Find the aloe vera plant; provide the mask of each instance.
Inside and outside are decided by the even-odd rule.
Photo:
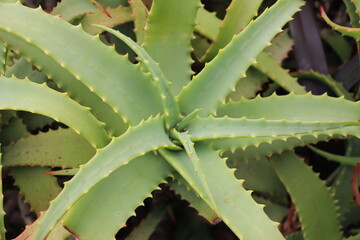
[[[26,197],[27,188],[23,176],[34,174],[38,176],[45,172],[52,194],[40,200],[29,197],[28,201],[33,202],[39,219],[20,235],[19,239],[64,239],[72,234],[81,239],[112,239],[126,221],[160,183],[167,182],[212,223],[219,217],[241,239],[285,239],[275,223],[283,220],[265,209],[275,210],[279,216],[284,212],[280,205],[264,199],[255,200],[249,189],[266,193],[272,198],[276,196],[283,205],[288,205],[287,191],[298,209],[304,239],[342,239],[339,216],[333,195],[324,184],[293,152],[295,147],[335,138],[360,137],[360,112],[359,103],[340,98],[307,94],[301,85],[272,58],[264,50],[303,4],[302,0],[280,0],[264,11],[254,20],[262,1],[233,0],[218,33],[202,19],[210,19],[214,22],[220,21],[204,9],[199,0],[155,0],[149,13],[142,1],[131,0],[129,6],[110,8],[87,1],[76,1],[82,7],[71,9],[80,11],[66,12],[66,5],[73,1],[64,1],[50,15],[39,9],[31,9],[17,2],[0,1],[0,39],[3,45],[0,85],[0,101],[2,132],[2,165],[9,169]],[[251,99],[227,100],[229,93],[236,90],[237,83],[245,79],[246,74],[253,76],[267,75],[286,90],[296,92],[283,96],[258,97]],[[195,31],[216,41],[200,59],[208,64],[194,76],[191,67],[192,41]],[[119,39],[136,54],[138,63],[132,63],[127,56],[119,55],[112,46],[106,46],[95,34],[105,31]],[[312,198],[305,198],[297,180],[289,181],[289,174],[303,176],[320,203],[312,206]],[[118,23],[134,21],[137,42],[112,28]],[[64,124],[68,127],[32,136],[28,129],[36,129],[54,121]],[[241,168],[256,164],[269,179],[261,180],[247,175]],[[74,175],[62,190],[55,186],[53,175]],[[28,66],[33,65],[38,69],[31,68],[25,79],[16,76]],[[9,66],[10,50],[22,57]],[[248,13],[238,25],[231,25],[243,11]],[[351,98],[351,94],[342,88],[337,92]],[[66,21],[79,22],[84,25],[71,25]],[[315,216],[311,216],[315,207],[320,209]],[[49,167],[57,167],[63,170],[54,171]],[[108,16],[113,17],[112,21],[104,21]],[[229,167],[237,168],[235,175]],[[0,229],[4,238],[6,229]]]

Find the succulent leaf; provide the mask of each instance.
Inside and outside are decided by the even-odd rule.
[[[256,57],[260,52],[271,40],[274,35],[280,31],[282,27],[300,7],[304,3],[300,0],[282,0],[276,2],[272,7],[259,16],[256,20],[252,22],[221,51],[219,53],[182,91],[179,96],[179,101],[180,109],[183,114],[187,114],[198,108],[202,108],[201,116],[205,116],[214,113],[219,104],[225,99],[225,97],[235,85],[238,79],[243,77],[249,66],[255,61]],[[249,39],[257,39],[252,41]]]

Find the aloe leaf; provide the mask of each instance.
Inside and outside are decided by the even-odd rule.
[[[360,103],[351,102],[342,98],[335,98],[324,95],[318,96],[313,95],[309,94],[297,96],[293,94],[282,96],[273,95],[269,97],[263,98],[259,96],[257,98],[249,100],[243,99],[237,102],[232,102],[219,107],[218,112],[219,117],[227,115],[230,117],[237,118],[245,117],[249,119],[255,119],[264,118],[270,120],[276,120],[285,119],[288,121],[322,121],[326,122],[333,121],[358,121],[360,118],[359,105]]]
[[[201,168],[200,160],[198,156],[194,147],[194,143],[192,142],[191,137],[187,132],[178,132],[174,129],[171,133],[172,137],[180,142],[184,148],[188,156],[188,157],[192,163],[196,174],[198,175],[201,182],[207,194],[207,195],[211,197],[211,193],[208,185],[205,179],[206,176]],[[208,199],[214,204],[212,198]]]
[[[242,98],[248,98],[246,99],[254,98],[257,94],[257,93],[263,89],[263,85],[269,81],[266,75],[253,68],[249,68],[246,73],[246,77],[242,78],[236,83],[235,87],[235,91],[231,92],[227,97],[227,98],[226,102],[233,101],[237,101],[241,99]]]
[[[3,148],[3,164],[8,167],[17,166],[44,166],[68,168],[79,167],[79,165],[84,164],[95,155],[95,150],[86,139],[79,135],[71,129],[60,129],[55,131],[51,130],[45,133],[40,132],[38,135],[31,135]]]
[[[6,231],[5,227],[4,218],[5,214],[3,206],[3,202],[4,198],[3,193],[2,175],[3,177],[2,170],[2,162],[1,147],[0,150],[0,185],[0,190],[1,188],[0,197],[0,235],[1,239],[5,240],[6,239],[5,236]]]
[[[265,205],[264,210],[264,211],[269,218],[273,221],[280,223],[285,219],[289,212],[289,209],[285,206],[278,204],[280,203],[275,202],[276,200],[269,199],[266,197],[260,197],[259,195],[253,194],[252,195],[252,196],[257,203],[260,204]]]
[[[304,3],[300,0],[282,0],[275,3],[271,8],[267,10],[253,22],[251,23],[222,50],[219,53],[188,85],[183,89],[179,96],[179,103],[182,113],[187,114],[198,108],[203,108],[202,115],[207,115],[215,112],[218,105],[225,100],[225,96],[233,89],[238,79],[242,78],[249,66],[254,62],[256,57],[261,51],[271,40],[274,35],[281,30],[282,27],[300,7]],[[256,39],[250,42],[249,39]]]
[[[44,174],[60,176],[74,176],[79,170],[79,168],[69,168],[71,169],[67,169],[51,171],[44,172]]]
[[[71,21],[82,16],[83,15],[88,12],[95,12],[98,8],[87,0],[62,0],[61,2],[57,4],[57,6],[53,9],[51,13],[54,15],[59,15],[66,21]]]
[[[155,61],[158,62],[164,74],[171,83],[170,88],[176,96],[184,86],[188,84],[192,74],[191,68],[192,60],[190,54],[192,50],[191,48],[190,41],[193,35],[193,27],[195,23],[195,19],[197,14],[197,10],[200,6],[200,0],[184,0],[180,1],[176,0],[158,0],[153,3],[151,8],[147,26],[145,30],[145,38],[143,46],[144,48]]]
[[[164,217],[166,213],[167,208],[164,206],[159,206],[161,207],[157,207],[154,211],[153,209],[140,224],[140,225],[135,228],[127,238],[129,240],[137,240],[150,239],[151,235],[155,230],[156,227]]]
[[[196,209],[200,215],[204,217],[206,219],[211,223],[213,223],[217,220],[218,216],[212,208],[197,194],[181,175],[177,173],[174,173],[174,180],[170,180],[169,183],[170,188],[176,192],[174,193],[180,194],[182,198],[190,203],[190,207],[192,207]]]
[[[350,24],[354,27],[360,27],[360,14],[358,14],[357,15],[356,10],[357,12],[356,7],[354,4],[353,0],[343,0],[343,1],[346,6],[347,13],[349,14],[350,20]]]
[[[102,32],[102,30],[97,28],[92,27],[91,24],[98,24],[106,26],[111,28],[124,23],[130,22],[133,18],[131,15],[131,10],[129,7],[125,7],[121,5],[115,8],[107,8],[106,11],[111,17],[104,13],[104,10],[100,9],[98,9],[94,12],[89,12],[84,15],[79,22],[81,23],[84,30],[88,33],[92,35],[94,35],[98,34]]]
[[[327,130],[326,133],[319,134],[315,132],[308,134],[295,134],[291,136],[283,136],[273,137],[269,136],[265,137],[248,137],[208,140],[206,142],[212,143],[214,148],[220,150],[221,152],[226,151],[231,151],[233,152],[238,149],[241,153],[243,159],[246,160],[258,159],[264,156],[270,156],[275,153],[281,153],[287,150],[293,149],[294,147],[303,146],[307,144],[314,144],[320,141],[328,141],[332,138],[343,138],[349,135],[359,134],[358,127],[346,127],[338,129],[332,130]]]
[[[216,210],[212,202],[212,197],[208,195],[210,193],[206,189],[199,175],[195,171],[193,164],[189,159],[188,155],[185,151],[177,152],[169,151],[165,149],[158,149],[161,154],[168,162],[186,181],[195,191],[206,203],[212,210],[216,212]]]
[[[170,89],[168,81],[159,66],[145,50],[137,44],[130,38],[123,34],[117,31],[103,26],[97,25],[92,25],[104,30],[112,34],[123,41],[126,44],[138,55],[143,62],[148,71],[149,71],[152,78],[159,89],[163,105],[165,118],[165,125],[168,130],[173,127],[178,123],[181,118],[181,116],[178,105],[173,94]]]
[[[298,83],[296,78],[292,77],[288,72],[289,71],[284,70],[278,63],[265,53],[261,52],[257,57],[256,60],[258,62],[254,64],[254,67],[271,78],[272,80],[281,86],[281,87],[290,92],[294,92],[296,94],[305,94],[306,92],[305,88]]]
[[[299,215],[300,220],[304,237],[305,240],[328,239],[342,239],[342,235],[339,228],[339,222],[337,213],[335,203],[329,191],[324,184],[310,168],[306,166],[304,162],[292,152],[286,152],[280,155],[272,155],[271,162],[274,168],[290,195]],[[304,187],[306,186],[313,186],[310,188]],[[314,209],[316,209],[316,214],[314,214]]]
[[[284,136],[288,135],[290,137],[299,134],[326,134],[327,130],[341,129],[345,127],[353,126],[359,128],[354,134],[356,137],[360,132],[360,123],[357,121],[341,121],[337,122],[333,121],[325,122],[316,121],[312,122],[278,120],[256,119],[239,118],[241,119],[223,117],[225,118],[197,118],[190,122],[187,128],[189,136],[191,134],[191,140],[196,141],[204,140],[208,139],[225,138],[256,137],[262,137],[269,136],[271,137]]]
[[[342,165],[338,174],[331,187],[331,191],[334,196],[338,208],[337,211],[340,216],[340,221],[343,229],[347,228],[351,225],[355,224],[359,221],[358,218],[360,210],[360,206],[355,203],[354,199],[354,195],[351,183],[353,176],[354,167],[345,165]],[[346,152],[346,157],[354,158],[360,156],[359,145],[360,141],[356,138],[352,138],[347,141]]]
[[[212,148],[204,144],[196,144],[196,150],[200,158],[202,168],[205,173],[207,181],[218,211],[220,217],[227,225],[239,238],[244,240],[261,239],[267,240],[276,239],[284,239],[278,229],[276,224],[269,219],[264,212],[261,206],[257,204],[251,196],[250,192],[244,189],[240,181],[235,178],[231,170],[226,166],[225,161],[218,156],[217,152],[213,151]]]
[[[172,170],[171,166],[160,156],[155,156],[152,152],[133,160],[128,164],[114,171],[108,178],[104,179],[97,184],[72,207],[67,214],[63,223],[65,227],[80,239],[113,239],[117,231],[126,224],[127,219],[135,213],[136,206],[143,205],[144,198],[151,197],[151,192],[157,188],[160,183],[164,182],[164,178],[168,177]],[[95,208],[91,206],[106,206],[106,208]]]
[[[55,91],[42,84],[38,84],[25,80],[20,80],[13,78],[0,77],[0,83],[1,87],[0,94],[0,109],[23,110],[40,114],[54,118],[54,119],[67,125],[86,138],[89,142],[98,147],[104,147],[109,142],[109,138],[104,129],[102,124],[95,119],[91,114],[89,110],[83,107],[69,98],[64,94]],[[44,104],[44,99],[46,99],[46,104]],[[17,96],[23,96],[20,98]]]
[[[290,37],[289,31],[284,31],[276,36],[273,40],[271,45],[265,48],[264,51],[266,53],[274,60],[279,63],[281,63],[288,55],[288,54],[292,49],[294,45],[294,41],[295,40]]]
[[[324,20],[325,20],[327,24],[331,26],[334,30],[338,31],[344,35],[352,37],[354,37],[357,41],[360,40],[360,28],[353,28],[341,26],[331,21],[326,14],[323,8],[321,8],[321,15]]]
[[[22,111],[18,113],[19,117],[21,118],[26,127],[29,132],[35,131],[41,129],[42,129],[47,126],[51,126],[56,121],[51,118],[38,114],[27,112]]]
[[[311,78],[317,80],[326,85],[338,96],[343,96],[347,99],[350,100],[354,100],[353,96],[349,91],[345,89],[344,85],[342,83],[338,82],[329,75],[325,75],[318,72],[312,71],[305,71],[307,72],[300,71],[302,72],[298,72],[291,74],[294,76],[302,78]]]
[[[81,167],[79,171],[72,180],[65,184],[64,189],[52,203],[43,219],[35,236],[35,239],[42,239],[47,236],[50,231],[71,206],[72,206],[94,186],[107,177],[117,169],[129,163],[131,160],[148,152],[162,147],[177,148],[169,139],[164,130],[164,120],[159,117],[148,120],[129,130],[121,136],[115,139],[107,146],[103,149],[98,151],[94,157],[85,165]]]
[[[75,93],[79,95],[92,94],[85,98],[90,104],[94,102],[94,92],[101,98],[96,100],[96,105],[106,102],[119,119],[119,114],[130,124],[134,125],[153,114],[161,113],[161,100],[157,90],[153,83],[139,70],[139,66],[132,65],[126,57],[118,55],[113,49],[102,44],[100,40],[85,33],[80,27],[72,26],[58,17],[49,15],[41,10],[31,9],[18,4],[0,3],[0,39],[7,42],[22,54],[31,58],[32,62],[60,82],[65,82],[64,78],[70,80],[66,85],[66,91],[79,83],[83,84],[81,88],[77,86]],[[99,116],[110,117],[101,113],[104,107],[92,108],[99,111]],[[83,85],[87,86],[89,93],[79,91],[85,89]],[[99,64],[103,66],[100,71],[98,68]],[[30,29],[29,25],[37,26]],[[112,122],[111,118],[107,120]]]
[[[352,51],[353,49],[351,43],[349,42],[342,36],[337,32],[331,30],[325,29],[323,29],[320,33],[322,38],[332,49],[339,57],[341,59],[342,63],[346,63],[350,58],[352,55]]]
[[[226,162],[228,167],[236,169],[234,173],[236,178],[245,180],[243,186],[248,190],[252,190],[259,195],[272,200],[276,199],[276,203],[281,203],[284,205],[288,205],[287,193],[283,185],[273,169],[271,165],[265,157],[263,157],[258,160],[245,160],[242,155],[240,151],[235,151],[234,155],[228,152],[226,152],[221,156],[227,158]]]
[[[6,70],[6,64],[7,50],[6,46],[0,42],[0,75],[4,75]]]
[[[218,34],[219,30],[218,26],[220,26],[221,22],[221,20],[216,17],[215,12],[213,13],[208,12],[205,8],[201,7],[198,10],[196,20],[195,30],[202,35],[208,38],[209,39],[215,39]]]
[[[38,214],[42,211],[45,211],[49,206],[49,202],[52,200],[60,193],[61,189],[58,184],[57,179],[53,176],[44,174],[44,172],[49,171],[51,168],[35,167],[15,167],[10,170],[15,180],[15,184],[20,188],[20,192],[25,198],[25,202],[29,203],[31,207],[31,210]]]
[[[360,17],[360,1],[358,0],[352,0],[350,1],[354,4],[356,11],[355,9],[355,13]],[[360,25],[360,20],[359,23]]]
[[[325,151],[319,149],[309,145],[308,147],[313,151],[319,155],[327,159],[327,160],[334,161],[338,162],[338,163],[350,166],[355,167],[357,163],[358,162],[360,161],[360,157],[355,157],[343,156],[335,154],[329,153]]]
[[[33,239],[35,233],[38,228],[38,224],[41,220],[43,218],[44,212],[41,212],[40,215],[36,221],[29,225],[27,225],[24,231],[13,240],[26,240]],[[61,240],[65,239],[72,240],[73,235],[69,232],[59,223],[54,228],[47,238],[47,240]]]
[[[102,99],[90,91],[89,89],[76,79],[76,77],[65,68],[62,68],[60,63],[58,63],[50,56],[45,54],[35,46],[24,40],[14,38],[10,35],[6,35],[7,39],[10,43],[10,45],[15,43],[17,49],[24,55],[38,66],[42,71],[47,73],[49,77],[56,81],[59,87],[68,92],[70,97],[74,99],[81,104],[91,108],[91,113],[101,121],[106,123],[106,128],[111,135],[118,136],[126,130],[126,127],[118,113],[117,115],[109,105],[104,103]],[[33,81],[39,82],[37,78],[38,76],[28,76]],[[0,35],[1,37],[1,30]]]
[[[136,35],[136,39],[138,44],[142,44],[144,40],[145,36],[145,34],[144,30],[147,22],[148,10],[142,0],[129,0],[129,4],[131,9],[134,22],[134,31]]]
[[[244,29],[248,24],[257,14],[259,8],[263,0],[233,0],[230,4],[226,11],[227,12],[224,19],[221,24],[217,35],[214,39],[214,43],[211,45],[206,54],[202,60],[207,62],[214,58],[217,54],[219,50],[223,48],[231,41],[233,37]]]
[[[4,125],[8,125],[12,119],[17,117],[17,111],[13,110],[0,110],[1,124]]]
[[[21,58],[16,61],[15,61],[13,65],[9,67],[8,66],[6,72],[4,75],[7,77],[12,77],[12,75],[20,79],[23,79],[27,77],[28,79],[36,83],[43,83],[48,81],[48,80],[47,76],[43,73],[37,70],[33,70],[33,65],[27,61],[26,60],[25,58]]]
[[[29,136],[31,134],[27,131],[26,127],[21,118],[16,117],[12,119],[11,119],[8,125],[2,127],[2,128],[0,132],[0,143],[4,146],[8,145],[13,143],[21,138]]]

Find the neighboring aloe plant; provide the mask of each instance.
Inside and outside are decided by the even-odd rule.
[[[10,170],[21,190],[40,217],[18,239],[45,239],[66,238],[72,234],[82,239],[112,239],[126,221],[160,183],[166,182],[211,222],[219,217],[241,239],[284,239],[277,226],[272,220],[280,222],[286,213],[283,206],[288,204],[287,191],[298,210],[304,239],[342,239],[341,222],[333,195],[338,196],[335,188],[332,195],[325,185],[293,152],[294,147],[347,136],[360,137],[360,104],[341,98],[308,95],[292,75],[278,65],[284,53],[274,60],[267,53],[281,50],[266,48],[275,36],[304,3],[300,0],[279,0],[254,20],[262,1],[233,0],[218,32],[205,23],[220,21],[202,7],[199,0],[155,0],[147,18],[147,10],[141,0],[130,0],[130,7],[119,6],[112,10],[89,2],[64,0],[53,12],[53,16],[39,9],[30,9],[19,3],[0,2],[0,39],[3,43],[0,91],[1,124],[3,129],[1,139],[3,155],[2,164]],[[268,76],[284,89],[295,92],[285,96],[258,97],[233,101],[230,93],[239,94],[237,83],[255,80],[262,84],[262,76]],[[192,79],[191,41],[195,32],[202,34],[215,42],[200,59],[208,64]],[[120,55],[91,34],[95,34],[106,31],[125,42],[136,54],[138,59]],[[26,192],[34,190],[23,176],[43,176],[38,184],[49,193],[42,200]],[[137,43],[110,27],[129,21],[134,21]],[[28,133],[55,121],[70,127],[32,135]],[[61,191],[51,174],[74,175]],[[10,48],[22,57],[9,66]],[[353,98],[344,88],[335,85],[336,93]],[[261,192],[269,198],[255,198],[248,189]],[[255,165],[259,171],[248,175],[244,168]],[[68,12],[66,4],[82,4]],[[19,74],[27,69],[29,77],[21,80]],[[286,42],[286,34],[272,41]],[[234,174],[225,163],[225,157],[229,166],[237,169]],[[50,167],[59,167],[63,170],[53,172]],[[302,185],[312,186],[306,193]],[[64,20],[84,25],[73,26]],[[252,86],[253,95],[257,92],[256,86]],[[3,239],[6,230],[1,228]]]

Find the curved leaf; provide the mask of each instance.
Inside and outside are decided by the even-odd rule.
[[[59,18],[48,14],[39,9],[31,9],[20,4],[0,3],[0,38],[31,59],[36,65],[41,67],[52,76],[56,78],[66,79],[70,77],[70,81],[66,91],[79,82],[83,83],[90,91],[95,93],[117,113],[121,114],[124,120],[133,125],[150,116],[162,112],[160,96],[154,84],[140,71],[139,66],[132,65],[125,56],[118,55],[114,49],[106,46],[96,37],[92,37],[82,30],[80,26],[73,26]],[[76,92],[80,96],[83,92]],[[28,25],[35,26],[29,29]]]
[[[128,218],[135,214],[136,207],[143,204],[144,199],[151,196],[151,192],[170,175],[173,169],[161,156],[155,156],[152,152],[131,161],[130,163],[116,170],[108,177],[98,183],[71,208],[65,218],[63,225],[80,239],[97,239],[110,240],[114,239],[116,232],[125,225]],[[106,206],[106,208],[98,207],[93,206]]]
[[[236,179],[232,172],[226,165],[224,160],[220,158],[216,152],[212,150],[212,148],[204,144],[198,144],[196,150],[201,160],[201,165],[206,176],[206,179],[214,200],[220,217],[227,225],[240,239],[249,240],[257,239],[259,240],[284,239],[278,229],[277,225],[269,219],[263,210],[263,207],[257,204],[251,196],[251,192],[244,189],[240,181]]]
[[[83,136],[96,147],[104,147],[110,140],[104,129],[102,124],[99,122],[91,115],[90,110],[83,107],[63,94],[55,91],[42,84],[37,84],[26,80],[22,80],[11,78],[0,77],[0,109],[22,110],[41,114],[52,118],[67,125]]]
[[[44,172],[49,171],[51,168],[35,167],[15,167],[10,169],[12,177],[14,177],[15,183],[20,189],[20,193],[25,197],[25,202],[29,203],[31,207],[31,211],[35,211],[35,213],[39,215],[40,211],[45,211],[49,206],[49,202],[52,200],[60,193],[61,189],[56,178],[53,176],[44,174]]]
[[[256,57],[266,45],[270,42],[272,38],[291,17],[300,7],[304,3],[300,0],[282,0],[276,2],[272,7],[265,12],[253,22],[248,25],[247,28],[238,35],[208,64],[182,91],[179,96],[179,106],[183,114],[188,114],[199,107],[203,109],[201,113],[202,116],[214,113],[218,105],[225,100],[226,95],[233,89],[239,78],[243,77],[249,66],[254,62]]]
[[[184,86],[188,84],[191,78],[192,73],[191,68],[192,60],[190,54],[192,50],[191,48],[190,41],[193,35],[193,27],[195,23],[195,19],[197,14],[197,10],[200,6],[200,0],[155,0],[150,11],[147,25],[145,31],[145,37],[143,45],[144,48],[155,61],[158,62],[164,74],[171,83],[170,87],[175,96],[178,94]]]
[[[352,28],[341,26],[331,21],[326,14],[323,8],[321,8],[321,15],[322,17],[326,22],[329,25],[335,30],[338,31],[344,35],[348,36],[353,37],[357,40],[360,40],[360,28]]]
[[[132,12],[132,15],[134,19],[134,31],[136,35],[136,39],[138,44],[142,44],[144,40],[145,36],[144,28],[145,28],[147,22],[148,10],[142,0],[129,0],[129,4]]]
[[[121,136],[115,139],[107,146],[103,149],[98,151],[94,157],[85,165],[81,167],[79,171],[72,180],[66,183],[64,189],[52,203],[49,208],[43,219],[40,223],[39,228],[34,238],[37,239],[42,239],[47,236],[50,231],[65,213],[71,207],[84,195],[93,187],[108,176],[117,169],[129,163],[132,159],[145,154],[150,151],[163,147],[178,148],[169,139],[164,130],[164,120],[159,117],[145,121],[133,128],[131,128]]]
[[[275,155],[271,158],[271,162],[274,168],[290,195],[299,215],[300,220],[304,237],[307,240],[330,239],[343,239],[339,227],[339,222],[337,213],[335,203],[329,191],[324,184],[304,162],[292,152],[286,152],[280,155]],[[310,188],[305,186],[313,186]],[[316,214],[314,214],[314,210],[316,210]]]
[[[233,37],[244,29],[248,24],[257,14],[259,8],[263,0],[233,0],[230,4],[226,11],[227,12],[223,21],[219,28],[219,31],[213,43],[207,51],[206,54],[202,60],[207,62],[214,58],[217,54],[219,50],[223,48],[231,41]]]
[[[277,120],[284,119],[288,121],[323,121],[327,122],[334,121],[358,121],[360,118],[360,102],[351,102],[341,97],[337,98],[329,97],[325,95],[317,96],[309,94],[297,96],[293,94],[291,94],[284,96],[273,95],[269,97],[263,98],[260,96],[252,100],[242,99],[237,102],[231,102],[218,108],[218,116],[223,116],[228,115],[229,117],[238,118],[245,117],[251,119],[255,119],[264,118],[270,120]]]
[[[272,80],[278,84],[283,88],[289,92],[293,92],[296,94],[305,94],[306,92],[305,88],[298,83],[296,78],[293,77],[274,60],[265,53],[261,52],[257,57],[256,59],[257,63],[254,64],[254,67],[271,78]]]
[[[145,67],[146,67],[159,90],[164,110],[165,120],[165,125],[168,130],[176,125],[180,121],[181,117],[178,105],[173,94],[170,89],[168,80],[163,73],[159,66],[145,50],[137,44],[130,38],[123,34],[118,31],[103,26],[97,25],[92,25],[104,30],[112,34],[123,41],[127,45],[136,53],[143,62]]]
[[[68,168],[72,168],[79,167],[79,165],[84,164],[95,155],[95,149],[86,140],[71,129],[60,129],[55,131],[50,130],[49,132],[43,133],[41,132],[36,135],[31,135],[3,148],[3,163],[5,167],[18,166],[46,166]]]

